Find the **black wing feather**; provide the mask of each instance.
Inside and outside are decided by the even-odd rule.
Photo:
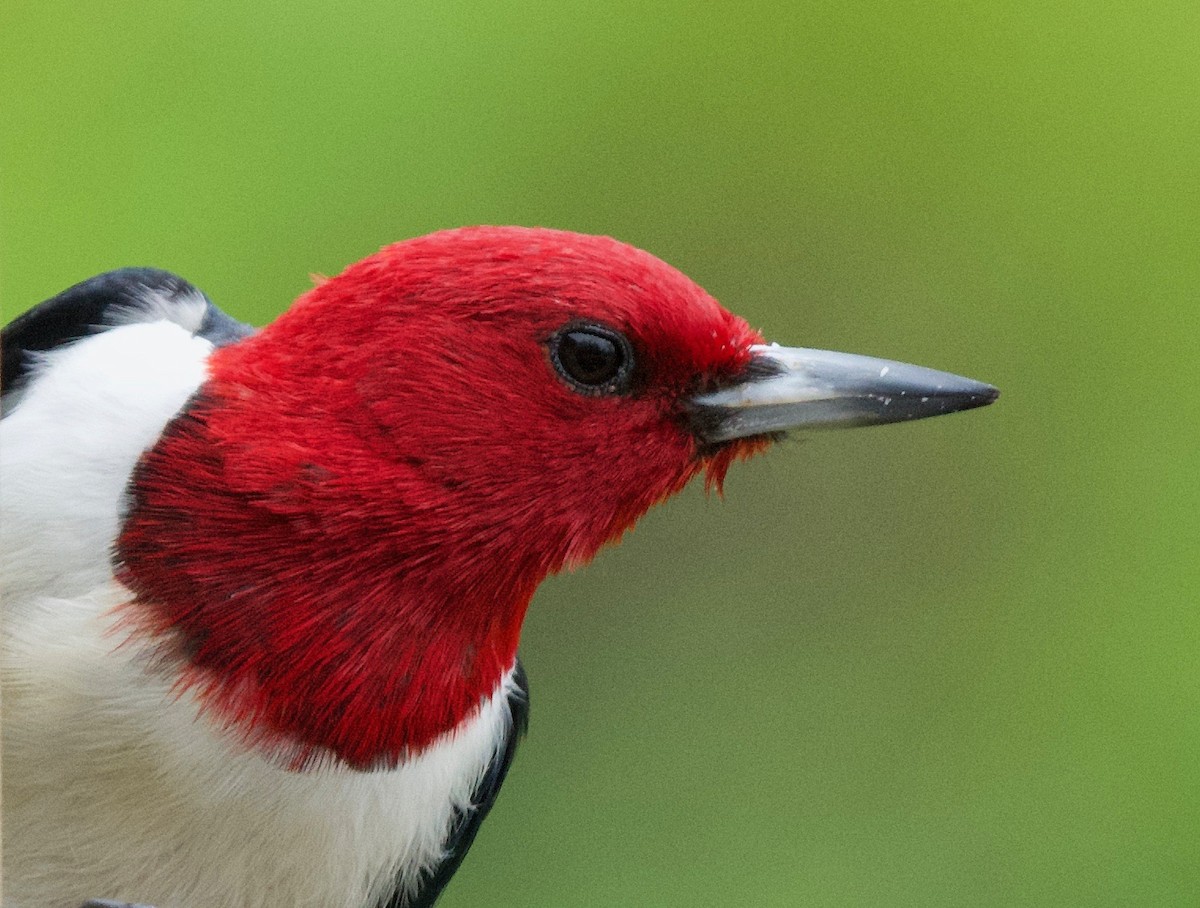
[[[105,273],[79,283],[17,317],[0,332],[0,389],[7,401],[27,383],[37,362],[37,354],[74,342],[103,330],[141,321],[164,318],[174,321],[219,346],[235,342],[252,334],[254,329],[226,315],[192,284],[169,272],[148,268],[126,268]]]
[[[388,897],[378,908],[431,908],[461,864],[472,844],[483,821],[493,806],[513,760],[518,743],[527,731],[529,718],[529,704],[528,683],[524,669],[518,659],[514,676],[515,688],[508,699],[512,722],[507,738],[473,792],[472,799],[475,808],[459,814],[445,844],[446,855],[421,884],[420,889],[411,901],[405,901],[404,892],[399,889]]]

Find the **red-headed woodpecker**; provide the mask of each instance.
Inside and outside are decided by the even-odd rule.
[[[865,357],[770,345],[685,276],[648,254],[611,239],[542,229],[475,228],[443,232],[390,246],[318,285],[268,328],[256,331],[229,318],[187,282],[161,271],[127,268],[80,283],[15,320],[3,332],[2,460],[4,873],[6,906],[73,906],[89,898],[125,899],[170,908],[396,908],[431,905],[458,866],[495,799],[527,721],[527,690],[516,652],[524,613],[545,576],[585,561],[700,472],[718,487],[729,465],[790,429],[917,419],[991,403],[996,389],[958,376]]]

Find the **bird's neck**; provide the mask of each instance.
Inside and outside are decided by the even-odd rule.
[[[429,488],[413,464],[400,457],[370,457],[370,427],[322,427],[335,435],[312,438],[316,421],[241,405],[220,383],[210,382],[173,422],[140,464],[131,486],[131,506],[118,543],[118,576],[136,595],[128,607],[133,626],[152,640],[183,686],[194,689],[208,716],[296,768],[332,756],[356,769],[388,766],[415,755],[474,715],[513,665],[526,606],[542,576],[559,565],[529,559],[480,533],[447,490]]]

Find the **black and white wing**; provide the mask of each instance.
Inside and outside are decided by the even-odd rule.
[[[2,341],[0,387],[2,413],[9,413],[41,362],[43,354],[107,330],[138,323],[168,321],[218,346],[234,342],[252,334],[254,329],[228,316],[214,305],[208,297],[188,282],[169,272],[148,268],[124,268],[99,275],[75,285],[17,317],[0,332]]]

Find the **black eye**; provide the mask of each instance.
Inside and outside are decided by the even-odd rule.
[[[601,325],[586,324],[569,326],[561,330],[550,338],[549,349],[552,362],[561,376],[577,390],[587,394],[618,394],[628,390],[633,367],[632,349],[627,339],[618,332]]]

